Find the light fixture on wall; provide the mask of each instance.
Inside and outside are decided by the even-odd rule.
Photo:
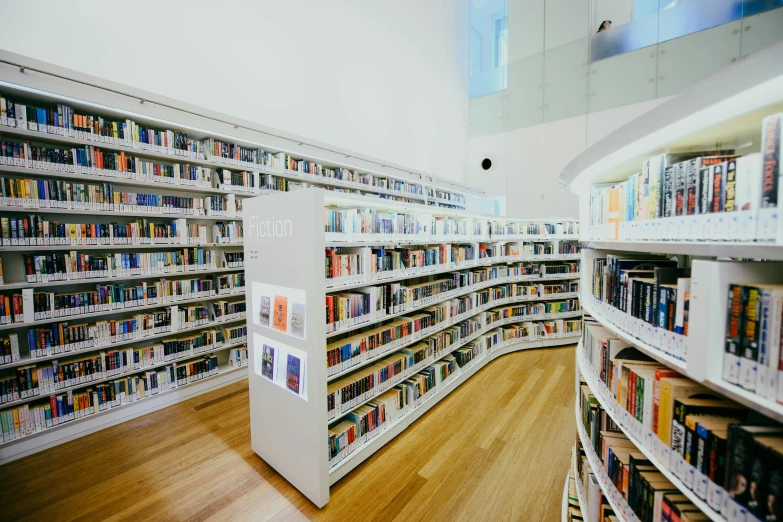
[[[486,155],[481,161],[480,165],[482,170],[485,171],[490,171],[496,163],[494,155]]]

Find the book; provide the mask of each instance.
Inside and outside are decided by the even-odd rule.
[[[687,166],[686,162],[681,162],[674,165],[675,181],[675,216],[686,215],[688,177]]]
[[[288,332],[288,298],[285,296],[275,295],[273,307],[273,328],[278,331],[286,333]]]
[[[759,153],[755,153],[740,157],[736,161],[736,177],[735,206],[738,211],[758,210],[761,204],[762,172],[762,155]]]
[[[677,278],[677,285],[675,311],[675,321],[674,332],[680,335],[687,335],[689,299],[691,278]]]
[[[299,358],[291,354],[287,355],[286,385],[288,389],[300,395],[300,381],[301,377],[300,373],[300,369],[301,362]]]
[[[734,212],[736,209],[735,202],[736,204],[736,180],[737,160],[732,159],[726,162],[725,173],[725,185],[724,190],[725,194],[724,201],[724,211],[729,212]]]
[[[762,165],[761,199],[759,211],[759,221],[756,234],[759,241],[770,241],[776,239],[778,231],[776,209],[778,207],[779,193],[781,189],[780,176],[783,171],[781,153],[781,133],[783,133],[783,112],[765,117],[762,123],[762,134],[761,143]]]
[[[744,329],[744,325],[745,309],[747,308],[748,290],[744,285],[732,284],[729,288],[727,308],[727,329],[724,349],[723,378],[728,382],[734,384],[740,384],[740,363],[742,336]]]
[[[676,400],[687,397],[712,396],[707,388],[687,378],[663,377],[660,381],[660,392],[657,436],[666,446],[671,446],[672,434],[672,421],[674,417],[674,405]]]
[[[271,311],[271,298],[268,296],[262,295],[260,299],[260,311],[259,315],[260,325],[268,328],[270,327]]]
[[[305,338],[305,325],[306,309],[304,303],[292,302],[291,323],[291,334],[296,337],[303,339]]]
[[[275,357],[275,348],[267,344],[263,344],[261,374],[270,380],[274,381]]]
[[[699,213],[700,177],[700,171],[702,166],[701,162],[701,158],[696,158],[688,160],[686,170],[686,193],[685,210],[684,214],[689,215],[694,215]]]
[[[720,163],[712,166],[712,207],[711,211],[714,213],[723,212],[725,207],[725,203],[726,195],[725,191],[727,170],[727,163]]]

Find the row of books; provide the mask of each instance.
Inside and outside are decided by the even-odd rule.
[[[351,334],[346,337],[330,342],[327,346],[327,371],[330,375],[359,364],[381,353],[398,348],[421,337],[431,331],[442,328],[465,317],[476,314],[494,306],[499,306],[509,298],[508,293],[513,291],[510,284],[508,288],[500,287],[479,291],[453,298],[438,304],[418,309],[413,315],[399,317],[386,324],[379,325],[357,334]],[[487,310],[483,316],[486,325],[498,325],[513,321],[529,319],[533,320],[542,318],[548,314],[555,314],[567,312],[578,312],[580,308],[578,299],[570,299],[562,301],[524,303],[519,305]],[[530,299],[538,297],[531,294]]]
[[[182,244],[207,243],[207,228],[206,224],[188,223],[183,217],[169,222],[158,223],[146,218],[138,219],[122,224],[116,222],[104,223],[72,223],[49,220],[45,215],[32,214],[25,216],[0,218],[0,231],[2,235],[0,245],[5,246],[105,245],[162,244]]]
[[[656,156],[644,162],[642,172],[631,176],[626,182],[595,185],[591,188],[590,225],[614,224],[613,238],[617,238],[618,223],[662,218],[742,211],[755,211],[777,208],[780,170],[777,166],[783,159],[781,152],[780,130],[783,125],[783,112],[765,117],[762,123],[761,152],[739,157],[731,151],[716,151],[676,156],[667,154]],[[774,239],[774,230],[762,232],[762,228],[767,227],[764,219],[759,219],[758,227],[748,239]]]
[[[209,138],[204,143],[207,159],[222,162],[229,164],[252,169],[262,166],[272,169],[307,174],[318,177],[360,184],[379,189],[418,195],[423,195],[423,189],[421,185],[382,176],[359,172],[340,167],[334,168],[304,159],[297,159],[284,153],[274,153],[257,149],[253,149]]]
[[[575,446],[571,448],[575,465],[573,485],[574,493],[569,489],[569,508],[567,518],[568,522],[576,521],[578,522],[596,520],[603,522],[616,522],[620,520],[615,513],[596,477],[596,471],[592,467],[577,434]],[[572,498],[576,498],[576,502],[572,502]]]
[[[156,282],[143,282],[136,284],[113,283],[94,286],[96,290],[88,290],[76,292],[32,292],[33,321],[26,319],[23,292],[0,296],[0,324],[22,323],[48,319],[116,310],[122,310],[193,299],[206,298],[217,295],[217,287],[223,288],[235,283],[233,274],[218,276],[218,282],[213,278],[198,279],[162,279]]]
[[[245,273],[243,271],[238,273],[221,275],[217,277],[218,285],[218,294],[220,295],[236,293],[244,290],[245,286]],[[243,266],[242,262],[237,262],[238,268]]]
[[[433,188],[427,187],[427,196],[430,198],[435,198],[446,201],[450,202],[457,206],[465,206],[465,198],[463,195]]]
[[[592,289],[594,297],[635,318],[668,331],[687,336],[690,296],[690,268],[678,268],[678,262],[662,256],[643,254],[612,254],[602,258],[594,258]]]
[[[370,272],[375,277],[380,278],[383,273],[391,273],[390,277],[401,275],[405,272],[429,267],[445,269],[456,264],[475,259],[475,249],[473,245],[458,245],[447,244],[429,247],[369,248],[370,257],[369,262]],[[518,263],[514,265],[522,270],[522,275],[530,275],[537,274],[548,275],[559,273],[578,272],[578,263]],[[354,252],[366,252],[366,247],[350,250]],[[530,251],[528,257],[532,257],[532,246]]]
[[[39,132],[43,138],[60,136],[85,140],[97,144],[86,148],[96,148],[102,143],[145,151],[172,155],[172,162],[184,157],[215,162],[216,166],[223,165],[248,169],[270,169],[291,174],[307,175],[370,187],[376,190],[397,192],[401,195],[424,195],[424,190],[421,184],[343,168],[331,168],[317,163],[295,158],[290,155],[255,149],[210,138],[203,141],[190,139],[185,132],[158,129],[138,123],[130,119],[116,120],[95,115],[80,115],[64,104],[51,104],[44,108],[36,108],[28,104],[23,104],[0,95],[0,105],[6,104],[5,116],[0,116],[0,125]],[[430,198],[438,197],[442,200],[458,200],[460,207],[464,208],[464,196],[430,188]],[[88,154],[90,168],[95,168],[94,154]],[[50,157],[42,154],[36,157]],[[399,200],[409,201],[404,197]]]
[[[783,428],[743,406],[718,396],[702,385],[682,376],[617,339],[602,327],[586,319],[584,333],[585,354],[603,388],[602,394],[629,414],[629,418],[648,431],[670,450],[670,459],[664,465],[671,465],[673,473],[699,497],[729,520],[733,520],[738,510],[748,510],[759,520],[778,520],[783,513],[778,501],[783,485]],[[594,418],[602,416],[595,413],[600,409],[595,391],[583,386],[583,402]],[[592,431],[607,429],[604,424]]]
[[[235,301],[231,302],[220,300],[212,303],[213,314],[216,320],[230,320],[245,316],[247,308],[245,301]]]
[[[232,193],[222,196],[193,197],[131,192],[118,190],[110,183],[80,183],[51,179],[32,179],[0,178],[0,205],[24,208],[46,208],[72,210],[141,212],[163,214],[200,215],[239,217],[242,211],[242,199],[236,199]]]
[[[0,96],[0,105],[6,104],[5,116],[0,116],[0,125],[25,129],[55,135],[125,146],[137,149],[200,159],[204,158],[219,163],[253,168],[261,166],[307,173],[323,177],[348,181],[383,189],[422,195],[423,186],[405,181],[339,168],[331,168],[305,160],[298,160],[284,153],[267,152],[209,138],[203,141],[188,139],[187,134],[178,131],[162,130],[139,124],[130,119],[113,121],[97,116],[77,115],[68,107],[61,104],[43,109],[21,104]]]
[[[194,351],[187,349],[175,350],[173,345],[166,346],[166,341],[147,346],[107,351],[43,363],[32,364],[15,368],[13,372],[0,378],[0,404],[8,404],[34,397],[48,395],[64,389],[86,386],[95,381],[108,379],[123,374],[163,365],[168,362],[181,358],[183,354],[194,355]],[[210,349],[219,347],[223,340],[218,332],[204,333],[205,341],[212,341],[190,347],[210,346]]]
[[[242,325],[240,326],[225,328],[223,333],[225,342],[229,344],[236,344],[247,340],[247,325]]]
[[[361,253],[353,253],[350,249],[346,249],[341,247],[325,248],[325,275],[327,279],[342,278],[363,274],[365,270],[363,265],[364,257]]]
[[[760,396],[783,404],[783,364],[781,360],[781,316],[783,304],[783,285],[771,284],[747,283],[729,285],[727,304],[726,332],[723,359],[723,379],[732,384],[737,385]]]
[[[244,240],[244,229],[241,222],[228,222],[226,223],[220,222],[213,225],[212,232],[213,242],[218,243],[229,243],[242,244]]]
[[[480,244],[447,244],[430,247],[393,248],[343,247],[326,248],[326,279],[344,278],[346,282],[362,282],[361,276],[367,273],[365,267],[369,265],[372,281],[407,275],[413,276],[416,272],[430,272],[470,266],[477,264],[477,256],[484,262],[498,261],[513,262],[517,259],[552,255],[555,249],[542,247],[538,244],[528,243],[516,246],[505,245]],[[565,273],[564,265],[558,264],[545,265],[535,264],[541,274],[546,276],[546,266]],[[570,254],[571,247],[562,246],[564,256]],[[516,266],[534,266],[520,263]]]
[[[327,404],[328,418],[335,421],[330,425],[328,438],[330,467],[334,466],[357,449],[420,405],[432,394],[444,389],[458,376],[488,354],[507,343],[545,337],[547,332],[566,328],[563,324],[532,323],[486,331],[477,318],[469,318],[382,359],[370,366],[364,367],[327,385]],[[580,321],[574,321],[573,327],[577,332]]]
[[[584,520],[577,490],[574,467],[573,466],[569,466],[566,489],[566,498],[563,499],[566,504],[564,522],[580,522]],[[574,456],[575,448],[571,448],[573,462]]]
[[[456,351],[435,362],[428,345],[422,344],[411,349],[394,362],[390,362],[391,370],[379,371],[378,378],[382,374],[384,384],[378,383],[374,396],[366,398],[362,391],[376,375],[366,377],[354,385],[341,386],[339,392],[334,382],[328,388],[327,406],[333,413],[341,407],[336,403],[344,393],[346,398],[360,393],[353,402],[363,397],[366,402],[358,407],[352,406],[353,410],[329,427],[328,442],[330,467],[334,466],[357,449],[420,405],[437,392],[438,385],[444,386],[458,375],[458,368],[466,368],[485,354],[485,344],[481,341],[474,341],[466,344]],[[377,386],[368,387],[368,394]],[[397,373],[388,375],[389,371]]]
[[[18,362],[21,358],[18,337],[15,333],[0,335],[0,364],[9,364],[13,362]]]
[[[118,378],[82,389],[65,391],[51,395],[47,398],[6,409],[0,412],[0,427],[4,443],[60,426],[69,422],[125,405],[208,378],[218,375],[220,370],[216,355],[208,355],[201,358]],[[229,360],[237,367],[246,365],[247,357],[246,352],[238,348]]]
[[[0,164],[24,168],[35,168],[41,170],[65,170],[138,181],[157,182],[206,188],[212,187],[212,178],[211,169],[194,165],[175,163],[169,165],[127,155],[123,151],[115,152],[88,145],[76,148],[60,148],[42,144],[35,144],[29,140],[24,142],[0,141]]]
[[[500,240],[508,240],[507,236],[512,235],[514,240],[526,240],[528,235],[532,241],[536,236],[549,234],[545,230],[560,230],[572,232],[577,225],[567,226],[563,224],[543,225],[531,225],[527,228],[528,234],[518,234],[519,230],[523,225],[515,222],[502,224],[483,218],[457,218],[437,216],[428,220],[428,216],[417,212],[389,211],[365,208],[349,209],[333,209],[326,207],[324,211],[325,225],[325,232],[336,234],[396,234],[404,237],[421,235],[451,239],[490,238],[490,232]],[[577,247],[579,243],[573,243],[566,248],[566,252],[570,252],[572,247]],[[551,248],[558,248],[546,243],[540,243]]]
[[[222,320],[206,321],[199,325],[178,324],[172,327],[172,307],[145,312],[124,318],[80,323],[66,321],[36,326],[28,330],[28,345],[30,352],[30,358],[47,357],[62,353],[73,352],[98,348],[163,334],[170,332],[199,327],[215,326],[226,321]]]
[[[324,211],[325,232],[329,233],[352,234],[401,234],[412,237],[428,233],[430,224],[426,222],[420,214],[378,210],[369,208],[338,210],[326,207]]]
[[[80,183],[55,179],[9,178],[4,176],[0,181],[0,202],[6,206],[26,208],[55,208],[77,210],[120,210],[122,206],[141,207],[159,207],[169,213],[177,213],[189,215],[205,215],[210,205],[205,204],[205,198],[132,192],[116,190],[112,183]]]
[[[43,281],[83,279],[129,275],[143,275],[158,272],[180,272],[184,270],[199,270],[216,269],[218,256],[217,251],[203,248],[189,247],[176,250],[151,252],[122,252],[99,254],[88,254],[75,251],[59,253],[23,254],[25,272],[28,282],[39,282]]]
[[[580,445],[579,450],[581,454],[588,451],[596,455],[601,466],[601,470],[589,469],[594,473],[600,473],[613,490],[609,494],[619,496],[630,511],[642,522],[690,522],[712,520],[674,486],[634,445],[611,421],[604,411],[589,402],[593,398],[583,389],[583,406],[589,409],[582,411],[582,421],[589,436],[592,447],[586,448]],[[602,491],[596,503],[590,503],[598,520],[618,520],[616,514],[602,497],[607,493]],[[587,457],[583,457],[583,462],[587,462]]]
[[[118,144],[144,144],[175,151],[186,152],[188,156],[202,158],[202,143],[197,140],[189,140],[186,133],[169,130],[160,130],[141,124],[129,119],[121,120],[113,120],[94,115],[79,114],[72,108],[64,104],[47,104],[43,107],[36,107],[29,102],[21,103],[6,96],[0,95],[0,124],[5,126],[80,139],[91,139],[95,141]]]
[[[555,223],[534,223],[512,222],[502,222],[494,220],[490,222],[490,232],[492,236],[501,236],[556,235],[571,235],[578,236],[579,232],[579,221],[566,221]]]
[[[421,187],[404,181],[348,171],[344,168],[340,171],[302,160],[296,160],[284,154],[267,156],[259,164],[252,161],[240,161],[239,165],[244,168],[270,168],[272,172],[267,171],[245,170],[238,172],[220,168],[217,170],[218,188],[229,190],[236,189],[244,192],[259,193],[263,191],[293,191],[313,186],[309,183],[294,180],[274,173],[275,171],[296,176],[307,175],[302,179],[309,179],[315,182],[320,178],[342,182],[358,190],[350,192],[361,193],[365,190],[372,192],[380,191],[382,195],[397,193],[401,196],[422,194]],[[223,163],[218,155],[210,159]]]
[[[475,290],[476,305],[483,305],[493,301],[500,305],[507,299],[526,297],[533,298],[578,291],[578,282],[572,282],[555,284],[515,283],[507,283],[491,288],[485,288],[487,283],[493,280],[513,278],[514,268],[501,266],[481,270],[463,271],[441,274],[437,280],[426,278],[424,282],[418,283],[419,279],[411,279],[406,282],[395,282],[369,286],[346,292],[331,293],[326,295],[326,319],[328,332],[336,331],[362,323],[379,320],[387,315],[400,313],[422,307],[438,299],[445,299],[452,295],[463,294]],[[566,292],[559,291],[565,288]]]
[[[485,323],[489,326],[497,323],[524,319],[535,318],[550,314],[557,314],[573,312],[577,312],[581,309],[578,298],[572,298],[559,301],[529,302],[522,303],[490,310],[485,313]]]

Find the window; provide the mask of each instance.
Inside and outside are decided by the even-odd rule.
[[[508,53],[508,20],[507,13],[503,12],[498,14],[493,17],[494,41],[494,67],[502,67],[507,65]]]
[[[481,73],[481,37],[479,33],[475,28],[471,26],[470,35],[470,43],[469,41],[470,49],[470,77],[476,76]]]

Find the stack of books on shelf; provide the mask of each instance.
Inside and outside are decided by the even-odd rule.
[[[667,512],[665,496],[652,495],[656,500],[645,508],[639,504],[630,486],[639,477],[644,488],[651,475],[633,473],[646,465],[659,483],[650,485],[652,491],[686,495],[687,509],[715,514],[726,520],[745,520],[746,516],[761,520],[774,520],[782,515],[778,501],[783,466],[783,427],[749,408],[729,400],[640,352],[595,322],[586,319],[582,346],[577,355],[581,372],[587,384],[582,386],[580,401],[584,427],[619,494],[642,521],[649,510]],[[626,450],[606,454],[606,447],[610,440]]]
[[[782,173],[781,136],[783,112],[765,117],[761,125],[761,151],[741,156],[733,150],[720,150],[692,153],[658,155],[644,162],[640,173],[630,176],[627,181],[593,185],[590,196],[590,222],[585,237],[589,240],[658,241],[734,241],[783,242],[783,227],[778,226],[778,203],[783,185],[779,179]]]
[[[302,189],[313,184],[331,190],[358,193],[368,193],[407,202],[424,203],[428,196],[431,204],[465,208],[465,196],[435,188],[428,188],[426,198],[424,186],[420,183],[338,167],[331,167],[289,155],[236,144],[212,138],[196,139],[181,131],[156,128],[133,120],[95,114],[79,114],[79,110],[56,101],[31,103],[0,93],[0,124],[11,138],[0,142],[0,164],[23,169],[36,169],[35,175],[47,171],[113,178],[123,183],[149,182],[206,192],[211,190],[250,195]]]
[[[604,257],[593,258],[592,299],[588,306],[594,313],[604,317],[626,335],[642,341],[676,359],[686,361],[689,318],[691,272],[689,268],[680,268],[677,261],[663,256],[643,254],[608,254]]]
[[[569,470],[566,482],[564,497],[564,511],[563,522],[580,522],[585,520],[582,511],[582,507],[580,501],[580,496],[577,490],[578,487],[583,487],[581,483],[577,486],[577,479],[576,470],[575,466],[569,466]],[[571,461],[575,463],[576,455],[575,457],[576,447],[571,447]],[[581,476],[577,478],[581,482]]]

